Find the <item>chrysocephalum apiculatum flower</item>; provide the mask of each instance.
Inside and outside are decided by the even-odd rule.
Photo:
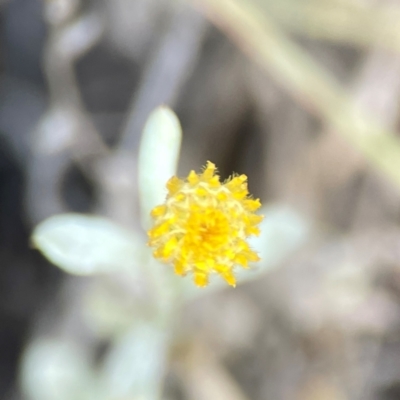
[[[165,203],[154,208],[151,213],[154,220],[154,227],[148,231],[149,245],[154,247],[154,256],[163,262],[172,264],[175,269],[175,273],[183,276],[191,271],[196,285],[202,287],[208,285],[208,278],[211,273],[219,273],[229,285],[235,286],[236,282],[233,269],[237,265],[247,269],[249,262],[259,261],[258,255],[249,247],[246,238],[252,235],[258,235],[260,231],[257,226],[263,217],[254,213],[261,205],[259,200],[250,198],[247,188],[247,175],[232,176],[226,182],[221,183],[214,164],[209,161],[201,175],[191,171],[186,179],[182,180],[174,176],[167,183],[168,192]]]

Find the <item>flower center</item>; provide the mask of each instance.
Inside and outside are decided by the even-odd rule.
[[[186,245],[190,247],[198,253],[199,249],[202,253],[212,253],[216,251],[226,244],[229,240],[230,229],[228,220],[222,211],[212,208],[207,208],[202,210],[196,209],[191,212],[187,222],[186,233],[184,240]]]

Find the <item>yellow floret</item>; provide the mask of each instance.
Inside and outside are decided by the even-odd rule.
[[[253,213],[261,206],[260,200],[250,198],[247,188],[247,175],[234,176],[221,184],[214,164],[208,161],[205,170],[200,174],[191,171],[185,181],[173,176],[167,183],[168,194],[165,203],[154,208],[151,213],[154,220],[154,227],[148,231],[149,245],[154,248],[154,256],[162,261],[173,265],[176,274],[184,276],[191,271],[196,286],[205,287],[208,283],[210,274],[217,273],[231,286],[236,286],[236,281],[233,270],[236,265],[247,268],[249,262],[254,262],[260,260],[258,256],[249,246],[246,240],[248,236],[260,234],[258,226],[263,217]]]

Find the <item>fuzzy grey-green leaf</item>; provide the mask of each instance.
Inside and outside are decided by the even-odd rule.
[[[116,270],[120,268],[132,267],[137,259],[140,244],[138,239],[134,233],[125,229],[105,218],[80,214],[71,213],[50,217],[38,225],[33,232],[32,239],[34,247],[38,249],[53,263],[68,273],[80,275],[88,275]]]
[[[105,357],[105,362],[100,376],[107,398],[114,399],[135,399],[158,400],[162,389],[162,384],[165,373],[166,364],[169,341],[168,336],[168,331],[151,323],[140,322],[118,339]]]
[[[41,338],[35,340],[29,344],[23,356],[21,364],[21,386],[27,399],[34,400],[68,400],[72,399],[83,400],[89,399],[85,394],[87,393],[93,377],[90,370],[89,363],[86,352],[76,344],[68,340],[57,338]]]
[[[176,172],[179,157],[182,133],[180,123],[175,113],[167,107],[161,106],[154,110],[150,115],[145,125],[139,151],[138,168],[139,192],[142,220],[143,227],[147,229],[150,223],[150,212],[153,207],[163,202],[166,194],[165,184]]]

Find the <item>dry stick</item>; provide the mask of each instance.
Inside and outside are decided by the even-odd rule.
[[[388,181],[380,179],[376,172],[371,170],[366,174],[366,159],[355,148],[350,146],[342,136],[338,135],[336,129],[328,125],[324,129],[324,134],[319,136],[311,148],[307,158],[315,161],[315,167],[312,172],[316,179],[316,190],[324,195],[324,199],[318,202],[316,206],[323,205],[325,213],[332,215],[332,210],[342,210],[343,222],[347,227],[350,221],[353,227],[368,222],[374,217],[397,213],[399,197],[397,188]],[[368,55],[361,69],[357,75],[357,81],[352,84],[353,102],[361,107],[384,126],[390,129],[395,125],[398,112],[400,89],[400,56],[381,50],[373,49]],[[362,191],[364,192],[371,188],[378,190],[379,196],[374,198],[383,201],[382,207],[375,208],[375,213],[363,213],[367,204],[371,200],[371,196],[359,196],[359,191],[352,196],[347,188],[353,187],[362,175]],[[351,197],[357,195],[357,200]],[[333,197],[332,193],[337,193]]]
[[[27,186],[27,205],[31,220],[36,223],[51,215],[65,211],[65,207],[62,201],[59,187],[62,176],[74,160],[90,178],[95,177],[89,161],[95,157],[102,157],[108,153],[107,149],[90,119],[85,112],[74,73],[74,61],[81,56],[97,43],[102,33],[102,24],[95,14],[80,17],[68,24],[60,23],[51,25],[49,37],[45,50],[44,59],[44,69],[49,86],[50,98],[50,107],[39,123],[36,139],[40,138],[45,140],[59,136],[61,131],[66,132],[67,137],[65,142],[57,144],[58,148],[54,151],[47,152],[36,148],[38,143],[34,143],[30,162]],[[43,130],[51,130],[55,131],[50,135]],[[63,138],[57,141],[62,142]]]
[[[165,35],[155,56],[148,66],[137,94],[133,99],[119,145],[119,149],[132,151],[137,147],[142,129],[148,116],[153,109],[161,104],[174,105],[182,87],[186,81],[197,61],[206,31],[207,24],[204,18],[191,8],[185,6],[183,9],[179,9],[173,17],[168,31]]]
[[[266,15],[261,15],[259,11],[239,0],[195,0],[195,4],[211,20],[233,39],[242,50],[262,68],[269,73],[295,98],[305,107],[321,117],[389,178],[400,188],[400,142],[393,133],[383,128],[372,119],[366,115],[351,101],[347,92],[339,86],[337,82],[298,46],[294,43],[281,32]]]
[[[82,161],[89,156],[103,156],[107,154],[108,150],[86,112],[75,75],[74,66],[74,61],[91,49],[99,40],[103,32],[102,21],[94,14],[83,16],[66,26],[54,26],[51,30],[44,57],[44,67],[49,86],[50,96],[50,106],[52,110],[58,108],[67,110],[75,120],[77,128],[71,150],[77,160]]]
[[[361,2],[325,2],[318,0],[305,2],[307,3],[295,1],[279,3],[274,3],[267,2],[265,9],[273,14],[276,19],[290,31],[297,34],[315,39],[336,42],[365,47],[379,46],[388,50],[400,52],[400,31],[397,24],[400,19],[400,9],[387,4],[375,4],[369,7]]]

